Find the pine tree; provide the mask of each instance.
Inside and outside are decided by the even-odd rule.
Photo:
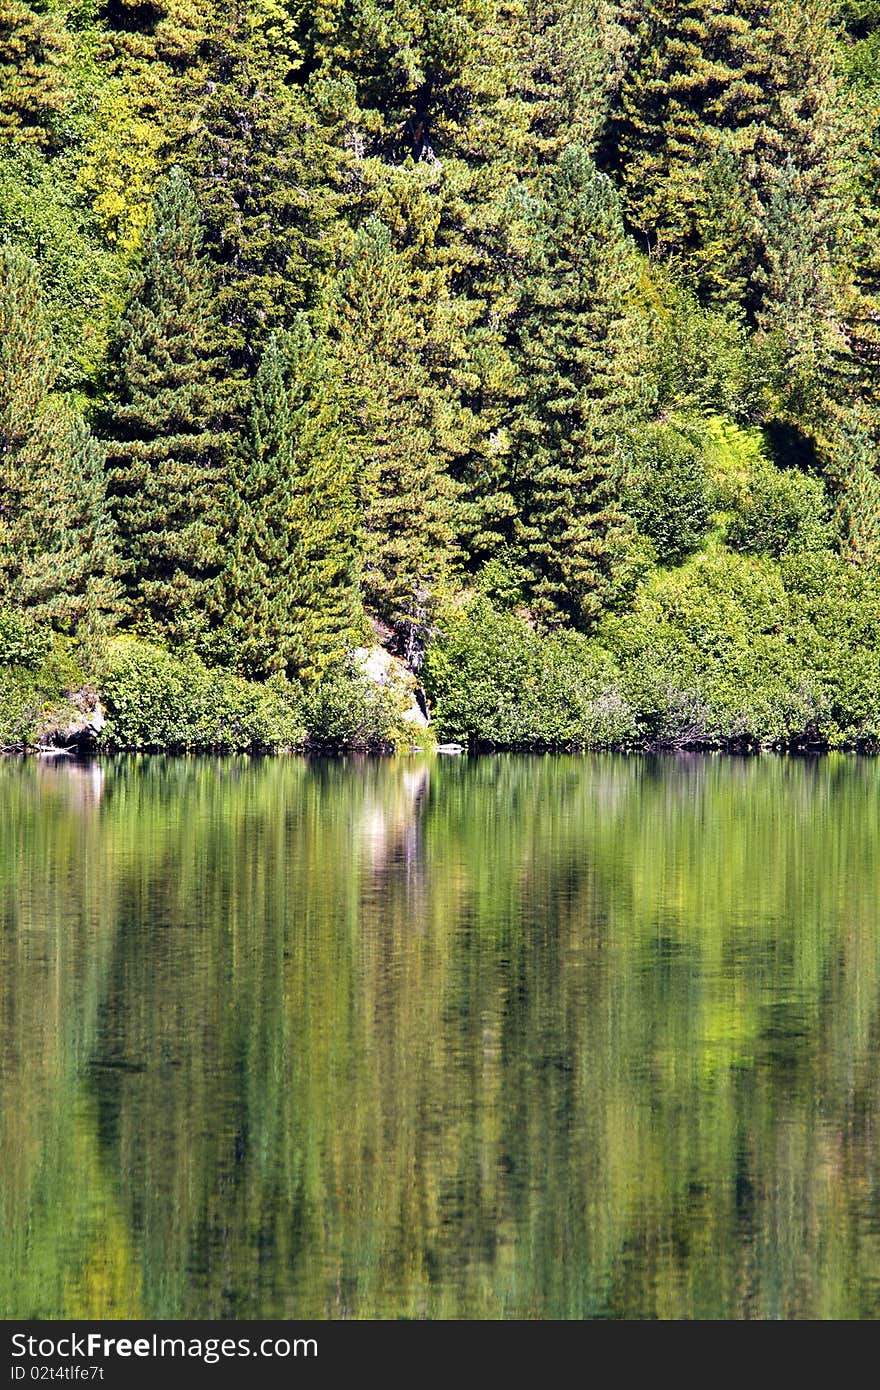
[[[214,657],[255,679],[278,673],[305,678],[318,674],[335,657],[341,655],[358,622],[354,491],[350,464],[337,427],[322,352],[304,320],[289,334],[271,337],[255,379],[247,429],[230,458],[229,540],[226,565],[218,588],[219,625]]]
[[[751,277],[751,268],[773,259],[773,205],[789,165],[799,184],[800,240],[809,242],[825,262],[834,235],[838,174],[835,164],[835,94],[829,5],[823,0],[652,0],[646,5],[625,7],[634,48],[621,87],[606,158],[622,181],[626,216],[656,256],[674,258],[704,298],[739,303],[755,319],[774,315],[772,272]],[[823,282],[813,309],[823,314],[830,291]],[[720,157],[726,170],[724,191],[716,189]],[[725,275],[723,256],[725,246],[732,255],[732,271]]]
[[[357,462],[358,494],[364,541],[363,590],[366,603],[391,623],[406,621],[418,593],[435,591],[449,573],[452,560],[454,487],[442,465],[450,402],[432,378],[424,356],[426,341],[410,295],[405,263],[393,247],[388,229],[372,219],[359,231],[351,259],[332,288],[325,314],[329,345],[340,390],[340,420]]]
[[[81,419],[51,397],[55,373],[51,335],[42,310],[37,266],[27,257],[11,248],[0,248],[0,601],[32,609],[60,629],[74,633],[111,624],[118,608],[119,592],[115,577],[119,569],[115,532],[109,513],[102,455]]]
[[[79,185],[87,192],[106,239],[130,257],[137,252],[150,211],[150,201],[157,182],[180,157],[189,140],[191,110],[208,30],[213,20],[214,5],[207,0],[155,0],[147,5],[138,0],[111,0],[100,9],[100,26],[90,40],[95,49],[97,84],[94,115],[89,124],[77,173]]]
[[[607,108],[615,61],[622,43],[622,32],[615,20],[615,7],[607,0],[524,0],[519,20],[514,26],[519,71],[515,90],[523,108],[525,135],[523,166],[526,171],[553,161],[572,143],[591,149],[607,116]]]
[[[253,44],[248,5],[237,3],[228,22],[210,36],[208,67],[195,118],[195,134],[181,160],[191,174],[205,228],[205,246],[214,266],[220,333],[218,343],[233,375],[246,378],[254,375],[271,332],[290,326],[297,311],[313,302],[327,254],[322,236],[334,212],[333,201],[320,186],[325,153],[318,124],[298,91],[282,87]]]
[[[54,375],[52,336],[42,310],[38,270],[33,260],[13,247],[0,246],[0,600],[8,602],[19,600],[18,582],[21,562],[27,547],[30,500],[36,477],[49,466],[54,440],[48,401]]]
[[[877,446],[855,414],[842,419],[834,433],[825,463],[825,471],[836,499],[835,521],[843,553],[855,563],[880,565],[880,474],[877,469]]]
[[[176,645],[196,641],[207,631],[209,598],[221,564],[220,531],[223,522],[219,500],[226,442],[221,428],[226,395],[213,349],[217,334],[211,277],[202,249],[202,234],[194,192],[180,171],[173,171],[158,189],[144,248],[143,264],[134,281],[113,349],[109,407],[103,420],[114,510],[129,570],[126,579],[131,616],[143,632]]]
[[[67,35],[54,13],[42,13],[35,7],[20,0],[0,0],[0,142],[4,138],[50,150],[58,144],[57,119],[69,99],[64,64],[67,51]]]
[[[513,492],[520,514],[517,539],[529,607],[544,624],[568,622],[587,629],[606,606],[614,602],[624,581],[632,529],[619,504],[619,444],[625,430],[647,406],[640,398],[639,374],[644,355],[642,323],[634,311],[639,270],[636,254],[623,229],[616,191],[583,149],[572,147],[542,179],[533,209],[532,245],[525,272],[515,351],[523,384],[523,404],[513,456]]]
[[[103,451],[79,416],[60,407],[53,431],[55,444],[50,467],[36,477],[30,494],[27,522],[27,552],[22,558],[19,591],[23,605],[34,610],[58,630],[86,637],[113,626],[120,612],[122,591],[116,527],[110,509]]]

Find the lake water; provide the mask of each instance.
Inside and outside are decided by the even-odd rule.
[[[819,760],[596,756],[419,761],[187,759],[0,762],[0,1312],[2,1317],[864,1317],[880,1313],[880,762],[836,755]]]

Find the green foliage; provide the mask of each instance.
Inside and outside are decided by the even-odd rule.
[[[0,142],[11,140],[49,147],[57,140],[56,119],[64,105],[66,95],[62,68],[66,34],[56,15],[43,13],[43,6],[32,6],[19,0],[0,0]]]
[[[304,729],[295,688],[281,682],[260,686],[226,673],[210,670],[195,656],[181,658],[145,643],[128,639],[113,642],[97,681],[107,712],[107,725],[100,744],[107,749],[161,749],[173,752],[200,749],[234,749],[242,751],[292,747],[303,743]]]
[[[59,628],[73,633],[105,627],[119,599],[116,531],[108,507],[103,455],[80,418],[50,395],[54,374],[52,338],[43,311],[35,263],[15,249],[0,247],[0,600],[31,609]]]
[[[51,630],[36,621],[33,616],[20,610],[0,609],[0,666],[18,666],[36,669],[42,664],[52,645]]]
[[[578,661],[547,634],[602,632],[612,613],[639,628],[658,564],[693,577],[751,556],[780,581],[786,565],[831,548],[870,580],[880,560],[880,250],[877,8],[872,0],[653,0],[644,4],[578,0],[242,0],[229,10],[195,0],[5,1],[0,22],[0,598],[95,652],[117,626],[246,678],[327,683],[320,726],[381,743],[384,715],[343,713],[360,684],[339,674],[370,613],[389,625],[413,669],[466,590],[489,597],[513,624],[509,641],[567,711]],[[548,705],[523,696],[516,715],[497,714],[506,738],[601,742],[583,709],[552,724]],[[743,725],[762,740],[798,723],[796,701],[784,719],[747,695]],[[560,676],[518,645],[526,629],[553,652]],[[626,698],[651,726],[651,693]],[[723,700],[704,694],[718,738]],[[731,610],[731,661],[745,662]],[[473,729],[486,730],[495,716],[474,713]]]
[[[146,240],[142,267],[136,274],[113,347],[108,406],[101,423],[109,464],[114,511],[127,561],[126,584],[131,617],[145,634],[179,646],[203,638],[209,621],[209,600],[221,566],[219,494],[226,441],[221,428],[224,401],[218,363],[214,354],[216,318],[210,274],[202,252],[202,233],[195,198],[185,177],[176,170],[161,184],[154,202],[153,222]]]
[[[636,522],[641,532],[654,542],[660,563],[670,565],[678,564],[701,547],[710,529],[715,499],[699,439],[668,425],[656,425],[645,428],[634,437],[629,454],[629,465],[623,500],[624,507]]]
[[[747,487],[727,528],[726,541],[734,551],[778,557],[803,551],[827,548],[830,542],[830,509],[827,494],[820,480],[791,470],[782,471],[766,461],[751,472]]]
[[[543,638],[517,616],[497,612],[486,599],[478,599],[461,613],[450,618],[446,630],[429,650],[422,675],[441,739],[461,740],[471,745],[570,747],[623,746],[636,736],[635,713],[619,690],[614,665],[601,650],[576,633],[562,633]]]
[[[192,177],[204,228],[205,246],[213,264],[218,328],[216,343],[233,375],[253,376],[270,332],[289,326],[296,310],[313,302],[325,255],[324,232],[335,207],[319,179],[328,158],[319,130],[297,91],[281,86],[260,63],[246,19],[247,6],[241,5],[210,35],[209,62],[197,105],[196,138],[186,141],[179,158]]]
[[[6,241],[33,258],[39,271],[43,311],[51,329],[57,386],[69,390],[93,383],[100,371],[123,277],[120,265],[102,245],[77,183],[59,161],[41,159],[29,146],[0,159],[0,241]]]
[[[363,590],[366,603],[392,624],[407,616],[416,592],[437,589],[450,569],[454,484],[442,467],[442,433],[448,405],[441,390],[434,389],[425,360],[419,308],[410,300],[406,264],[393,247],[389,231],[376,219],[370,219],[358,233],[350,259],[332,287],[326,311],[328,351],[338,385],[341,427],[354,457],[364,545]]]
[[[309,742],[318,746],[323,745],[378,749],[409,746],[424,741],[422,733],[404,720],[400,693],[390,686],[379,686],[367,678],[354,659],[350,657],[334,665],[304,694],[303,717],[309,732]]]
[[[632,538],[618,498],[619,453],[623,433],[644,408],[638,372],[644,345],[644,324],[633,308],[638,269],[634,248],[623,232],[616,191],[583,149],[573,145],[544,177],[529,211],[530,231],[517,324],[515,359],[522,381],[523,404],[513,451],[511,491],[517,506],[516,540],[528,578],[528,603],[540,621],[554,626],[567,622],[586,629],[626,590]]]
[[[76,712],[69,698],[88,684],[78,647],[68,639],[55,637],[49,628],[17,610],[0,609],[0,748],[20,748],[34,746],[50,727],[59,725]]]
[[[622,181],[627,218],[662,256],[670,256],[705,301],[738,305],[765,317],[791,313],[793,294],[809,302],[808,334],[823,326],[832,290],[824,261],[836,234],[835,92],[828,4],[823,0],[755,5],[746,0],[652,0],[649,4],[623,7],[632,38],[632,56],[622,80],[618,107],[613,116],[607,157]],[[793,285],[785,283],[783,267],[801,266]]]
[[[623,693],[637,711],[641,739],[671,746],[744,746],[874,745],[880,730],[880,667],[877,650],[880,590],[875,578],[865,578],[829,551],[796,555],[779,567],[770,560],[717,554],[697,557],[681,570],[655,575],[642,587],[631,615],[605,619],[598,636],[619,663]]]
[[[315,674],[342,652],[358,624],[356,527],[353,470],[338,427],[333,400],[327,392],[325,359],[305,321],[293,333],[270,340],[254,384],[248,427],[230,457],[227,512],[231,537],[215,603],[219,627],[212,648],[213,658],[252,678],[265,678],[276,672],[304,676]]]

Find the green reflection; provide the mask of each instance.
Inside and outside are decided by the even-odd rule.
[[[880,1310],[880,764],[839,756],[821,760],[591,757],[464,761],[136,760],[87,764],[0,763],[0,1114],[0,1309],[2,1316],[293,1317],[875,1316]]]

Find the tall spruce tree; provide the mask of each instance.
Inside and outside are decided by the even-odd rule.
[[[532,212],[532,241],[524,273],[522,301],[517,320],[515,353],[523,385],[523,403],[512,460],[512,490],[518,509],[517,541],[526,598],[534,614],[546,625],[569,623],[587,629],[619,595],[625,580],[633,529],[619,503],[619,444],[626,429],[647,409],[638,381],[644,357],[643,324],[634,309],[639,271],[638,258],[623,229],[617,195],[609,178],[597,170],[586,150],[572,146],[540,181]]]
[[[162,182],[154,198],[152,223],[145,238],[143,264],[135,277],[113,347],[108,408],[102,422],[110,474],[113,506],[128,567],[126,583],[132,621],[145,633],[175,645],[197,642],[206,635],[211,593],[221,566],[221,499],[226,441],[222,428],[226,400],[219,364],[214,354],[217,335],[213,284],[202,246],[202,231],[195,196],[185,176],[176,169]]]
[[[591,148],[607,116],[609,94],[622,41],[622,32],[616,21],[615,6],[607,0],[524,0],[518,20],[512,25],[518,60],[516,95],[523,108],[525,137],[523,165],[526,170],[554,161],[571,143]]]
[[[58,16],[19,0],[0,0],[0,143],[4,138],[50,150],[58,144],[57,118],[64,108],[69,96],[64,64],[68,46],[68,37]]]
[[[836,499],[835,521],[843,553],[854,563],[880,565],[880,472],[877,465],[877,444],[854,413],[842,418],[834,432],[825,463],[825,471]]]
[[[352,255],[331,290],[325,314],[328,343],[340,392],[340,421],[357,464],[357,485],[364,547],[363,590],[366,604],[391,623],[407,621],[417,604],[449,576],[452,560],[454,487],[442,463],[450,402],[433,380],[424,356],[426,346],[418,315],[410,299],[406,264],[392,246],[389,230],[373,218],[358,233]]]
[[[230,457],[227,560],[218,588],[219,624],[214,649],[215,658],[251,677],[264,678],[278,673],[307,679],[320,673],[334,657],[341,656],[358,623],[356,515],[350,452],[342,445],[321,348],[303,319],[288,333],[271,337],[255,380],[247,427]]]
[[[328,252],[322,238],[334,211],[333,199],[320,182],[325,152],[318,123],[298,89],[281,85],[270,62],[253,41],[251,6],[237,0],[225,22],[212,32],[208,47],[209,59],[194,118],[194,136],[180,158],[191,175],[204,223],[205,247],[213,263],[220,330],[217,343],[233,376],[252,378],[271,333],[290,325],[296,312],[313,301]],[[239,393],[240,406],[246,399],[246,390]]]
[[[111,624],[119,606],[117,538],[109,511],[103,456],[81,419],[51,395],[55,373],[51,335],[42,310],[38,272],[35,263],[15,249],[0,247],[0,601],[33,610],[58,628],[73,633]]]
[[[55,440],[48,397],[54,377],[52,336],[42,310],[38,270],[33,260],[13,247],[0,246],[0,601],[9,602],[20,600],[19,582],[21,561],[27,550],[30,504],[36,477],[48,467]]]
[[[626,216],[654,254],[674,258],[704,298],[740,305],[755,319],[775,315],[773,272],[755,276],[752,269],[773,259],[774,209],[787,165],[798,179],[798,240],[809,243],[824,263],[835,226],[837,174],[834,153],[835,100],[829,5],[821,0],[651,0],[646,4],[621,7],[634,45],[619,94],[606,156],[622,184]],[[829,287],[822,283],[813,308],[817,316],[824,312]],[[724,176],[719,198],[718,173]]]
[[[120,580],[122,569],[116,528],[109,503],[104,453],[80,416],[60,406],[53,424],[52,466],[36,476],[29,500],[26,555],[22,556],[19,586],[22,604],[53,624],[56,629],[88,638],[115,625],[121,609],[122,587]]]

